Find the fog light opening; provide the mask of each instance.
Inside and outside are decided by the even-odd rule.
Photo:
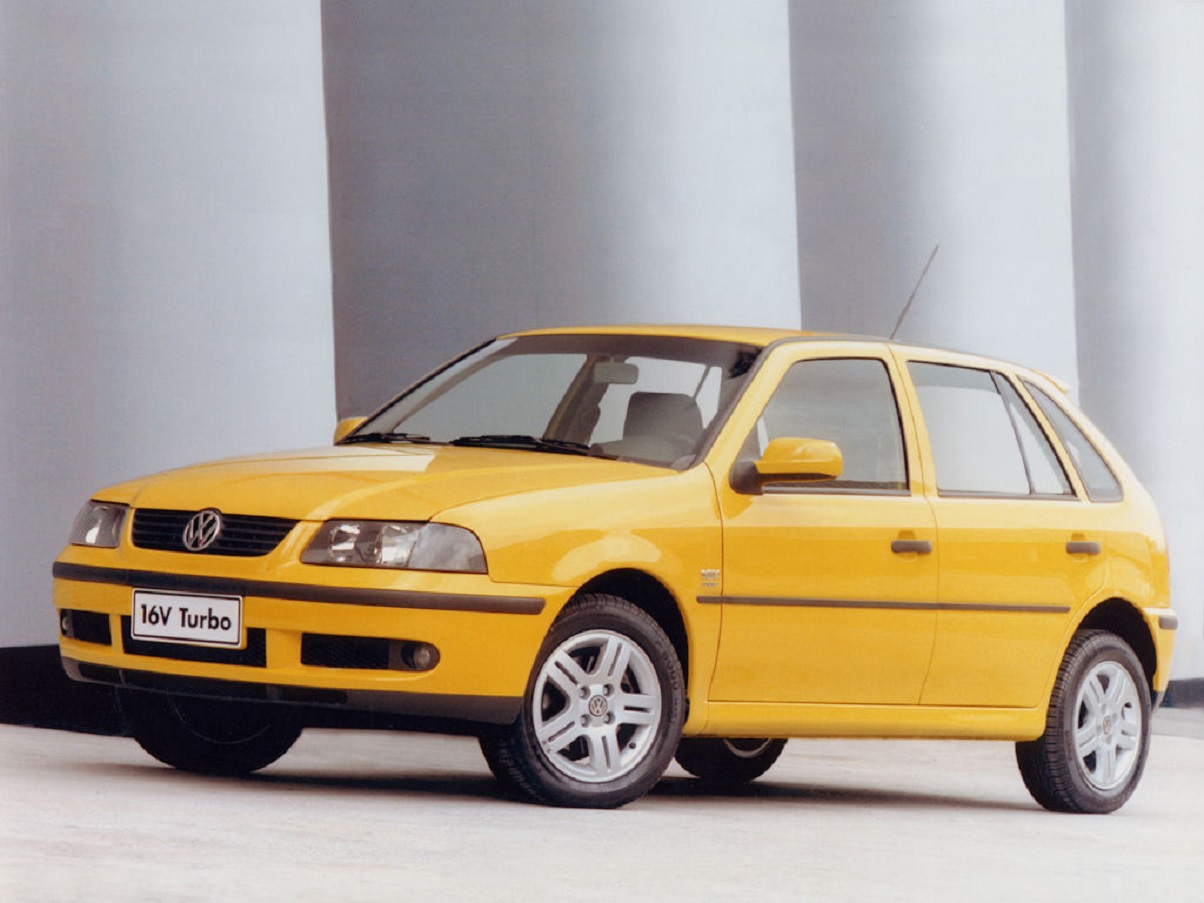
[[[440,656],[438,650],[432,645],[425,643],[407,643],[402,646],[401,653],[401,660],[403,665],[407,670],[420,671],[430,671],[438,664]]]

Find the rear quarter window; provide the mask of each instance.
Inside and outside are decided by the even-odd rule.
[[[1123,490],[1116,476],[1099,451],[1069,414],[1049,395],[1031,382],[1023,381],[1025,387],[1050,423],[1071,458],[1091,502],[1114,502],[1123,500]]]

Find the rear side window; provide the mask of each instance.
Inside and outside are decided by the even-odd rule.
[[[998,373],[963,367],[914,362],[908,365],[918,395],[934,461],[938,490],[943,494],[1068,497],[1072,494],[1070,484],[1047,437],[1012,385]]]
[[[840,448],[844,460],[840,479],[815,485],[816,491],[907,491],[907,471],[898,409],[889,373],[884,363],[876,359],[849,358],[800,361],[790,368],[764,410],[757,427],[757,439],[762,452],[769,441],[782,436],[830,440]]]
[[[1091,501],[1102,502],[1113,502],[1123,500],[1123,491],[1115,475],[1095,446],[1059,404],[1041,389],[1026,380],[1025,386],[1051,424],[1073,461]]]

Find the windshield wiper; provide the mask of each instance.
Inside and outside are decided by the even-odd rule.
[[[613,459],[617,456],[604,453],[589,445],[562,439],[542,438],[524,434],[488,434],[476,436],[463,436],[448,443],[455,446],[476,447],[509,448],[565,454],[570,454]]]
[[[398,442],[422,444],[432,442],[431,438],[421,434],[401,432],[369,432],[360,434],[352,434],[341,440],[340,444],[368,443],[372,442],[389,443]]]

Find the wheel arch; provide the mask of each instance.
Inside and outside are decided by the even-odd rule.
[[[1079,623],[1077,630],[1097,629],[1107,631],[1122,639],[1132,648],[1140,663],[1152,694],[1158,661],[1154,639],[1148,626],[1140,611],[1129,602],[1121,598],[1114,597],[1097,604]]]
[[[640,608],[653,618],[669,638],[677,654],[687,686],[689,682],[689,640],[684,618],[675,598],[665,585],[653,576],[637,569],[618,569],[595,576],[580,588],[574,597],[589,594],[610,594],[626,599]]]

